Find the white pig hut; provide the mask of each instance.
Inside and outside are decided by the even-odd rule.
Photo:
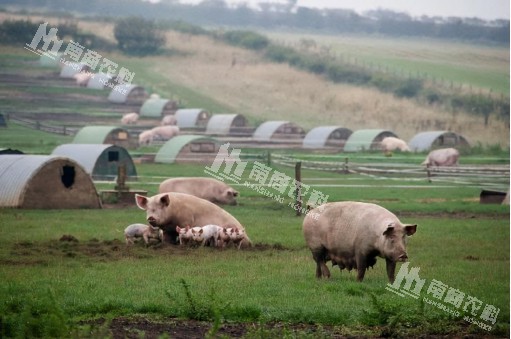
[[[113,79],[111,75],[110,74],[99,72],[101,73],[97,73],[93,74],[87,83],[87,88],[94,89],[105,89],[105,87],[110,86],[108,87],[113,86]]]
[[[101,208],[101,202],[91,178],[79,164],[69,158],[56,156],[28,155],[2,155],[0,163],[0,185],[2,194],[0,194],[0,207],[35,209],[66,209],[89,208]]]
[[[299,126],[291,122],[287,121],[268,121],[263,123],[257,127],[253,134],[253,138],[258,141],[266,141],[282,139],[288,140],[293,139],[301,139],[305,136],[305,131]]]
[[[108,97],[108,101],[113,103],[124,104],[140,104],[147,99],[148,95],[144,88],[140,86],[133,84],[119,84],[114,87],[111,91]]]
[[[417,152],[427,151],[431,149],[442,148],[454,147],[458,149],[461,148],[470,146],[467,140],[462,136],[456,133],[448,131],[430,131],[426,132],[422,132],[415,135],[409,142],[409,146],[412,151]]]
[[[380,144],[382,140],[386,137],[399,137],[391,131],[380,129],[364,129],[362,130],[358,130],[352,133],[346,142],[343,150],[346,152],[354,152],[363,151],[380,150]]]
[[[196,135],[181,135],[172,138],[163,145],[157,153],[154,161],[158,163],[194,163],[211,164],[214,160],[220,148],[220,142],[214,138]]]
[[[171,115],[175,113],[177,109],[177,102],[169,99],[157,98],[150,98],[145,100],[140,109],[139,115],[142,117],[160,119],[166,115]]]
[[[191,108],[187,109],[179,109],[175,112],[175,116],[177,123],[178,128],[189,128],[202,127],[206,125],[210,117],[210,113],[206,110],[199,108]]]
[[[79,130],[75,136],[73,140],[73,144],[113,144],[121,147],[128,148],[136,146],[136,140],[132,139],[129,133],[126,129],[114,126],[86,126]]]
[[[92,178],[96,180],[115,180],[118,174],[118,168],[124,165],[126,176],[131,179],[136,179],[137,175],[136,168],[130,155],[126,149],[115,145],[103,144],[64,144],[57,147],[53,150],[52,155],[62,156],[67,157],[79,163]]]
[[[85,64],[81,63],[65,62],[60,72],[60,77],[63,78],[73,78],[74,75],[79,73],[81,72],[85,72],[89,71],[90,67]]]
[[[312,129],[306,134],[303,140],[303,147],[305,148],[316,149],[329,147],[342,148],[344,144],[349,137],[353,133],[350,129],[339,126],[320,126]]]
[[[215,114],[209,118],[206,128],[206,133],[208,134],[225,135],[237,132],[237,128],[242,128],[246,126],[246,119],[243,115],[239,114]]]

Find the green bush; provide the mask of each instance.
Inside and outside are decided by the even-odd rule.
[[[5,20],[0,26],[0,43],[12,44],[16,44],[20,43],[25,44],[31,42],[39,27],[42,22],[31,22],[27,20]]]
[[[422,81],[418,79],[408,79],[401,84],[394,90],[394,94],[398,97],[412,98],[418,96],[418,95],[422,88]]]
[[[326,72],[327,76],[330,80],[336,82],[340,82],[354,84],[365,84],[369,83],[371,79],[371,75],[365,71],[359,70],[352,68],[347,68],[344,66],[337,64],[330,64]]]
[[[254,50],[261,50],[265,48],[269,45],[269,40],[265,36],[249,31],[235,30],[237,31],[228,31],[223,34],[223,39],[230,44]]]
[[[161,32],[157,28],[154,22],[137,17],[129,17],[118,20],[114,28],[114,35],[117,41],[119,49],[125,53],[131,55],[142,56],[154,54],[159,50],[161,46],[165,44],[165,38]]]

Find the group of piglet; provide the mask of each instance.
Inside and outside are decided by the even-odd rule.
[[[176,231],[178,234],[180,245],[197,246],[208,246],[220,248],[224,248],[232,243],[236,248],[240,249],[243,241],[248,239],[244,229],[239,229],[236,227],[223,227],[216,225],[210,224],[200,227],[193,227],[187,226],[183,228],[176,226]]]

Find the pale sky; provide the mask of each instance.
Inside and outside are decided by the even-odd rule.
[[[451,16],[462,17],[477,17],[485,20],[502,19],[510,19],[510,0],[298,0],[297,5],[305,7],[330,8],[337,8],[352,9],[359,13],[368,10],[381,8],[382,9],[390,9],[397,12],[405,12],[412,16],[417,17],[422,15],[447,17]],[[254,6],[258,3],[263,2],[267,2],[288,3],[284,0],[224,0],[230,4],[239,4],[244,3]],[[182,3],[199,3],[203,0],[181,0]]]

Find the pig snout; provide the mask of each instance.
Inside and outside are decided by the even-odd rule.
[[[156,227],[158,226],[156,222],[156,219],[153,217],[148,217],[147,220],[150,224],[151,226]]]
[[[399,257],[398,255],[397,261],[402,262],[406,262],[408,259],[408,257],[406,253],[401,254]]]

